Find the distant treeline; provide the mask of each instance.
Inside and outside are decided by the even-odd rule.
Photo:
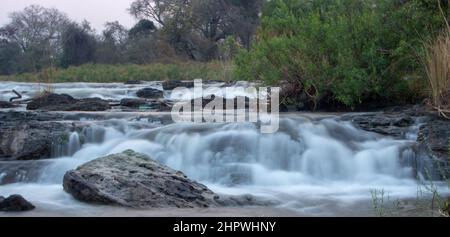
[[[48,68],[65,68],[89,63],[102,64],[134,64],[171,63],[190,60],[195,61],[207,61],[220,59],[227,60],[235,54],[238,48],[244,48],[249,49],[259,23],[259,16],[264,0],[135,0],[128,10],[130,14],[136,17],[139,21],[133,28],[127,29],[118,22],[112,22],[106,23],[104,31],[100,33],[95,32],[88,22],[77,23],[70,19],[63,13],[55,9],[50,9],[35,5],[30,6],[21,11],[10,14],[10,23],[0,28],[0,74],[7,75],[28,72],[38,72]]]

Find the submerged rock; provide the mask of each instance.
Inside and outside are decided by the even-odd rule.
[[[167,80],[169,81],[164,81],[162,84],[164,90],[173,90],[176,88],[182,87],[187,88],[193,88],[194,86],[194,82],[192,81],[188,81],[172,80]]]
[[[120,103],[121,106],[132,108],[139,108],[139,107],[147,105],[149,103],[146,100],[142,99],[122,99]]]
[[[0,197],[0,211],[10,212],[14,212],[29,211],[35,209],[35,206],[26,200],[26,199],[19,195],[11,195],[10,197],[6,198]]]
[[[4,101],[0,101],[0,109],[16,108],[18,106],[14,104],[9,102]]]
[[[105,111],[111,109],[109,102],[98,98],[91,98],[78,100],[69,95],[65,94],[60,94],[48,93],[33,99],[27,106],[27,110],[34,110],[57,111]]]
[[[95,160],[84,165],[75,170],[68,171],[64,177],[64,190],[72,195],[78,200],[90,203],[116,205],[137,208],[168,208],[172,207],[179,208],[204,208],[217,205],[218,196],[205,186],[189,179],[183,173],[178,172],[158,163],[147,156],[130,151],[127,151],[122,153],[109,156]]]
[[[142,81],[138,80],[129,80],[124,83],[126,85],[137,85],[142,84]]]
[[[140,90],[136,93],[139,98],[154,99],[158,99],[163,97],[164,96],[164,92],[156,89],[150,88],[145,88]]]

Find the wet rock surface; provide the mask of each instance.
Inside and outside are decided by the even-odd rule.
[[[399,139],[405,139],[407,134],[413,125],[420,125],[419,132],[417,140],[419,153],[423,153],[427,156],[431,158],[434,165],[439,166],[440,171],[450,173],[449,165],[450,161],[449,157],[450,143],[450,120],[443,119],[438,117],[434,114],[427,111],[425,107],[416,104],[416,106],[396,107],[386,108],[381,112],[350,114],[342,116],[341,119],[345,121],[350,121],[356,126],[364,130]]]
[[[56,121],[61,118],[61,115],[41,113],[15,112],[0,112],[0,160],[31,160],[52,158],[52,146],[59,142],[63,142],[68,130],[73,129],[73,124]]]
[[[160,164],[149,157],[145,155],[129,150],[122,153],[100,158],[81,166],[75,170],[67,172],[64,178],[64,190],[72,195],[78,200],[89,203],[97,204],[122,206],[136,208],[204,208],[226,206],[267,206],[275,203],[257,198],[251,195],[231,196],[219,196],[205,186],[195,181],[191,180],[181,172]]]
[[[120,103],[121,106],[132,108],[139,108],[139,107],[147,105],[149,103],[144,99],[135,99],[129,98],[131,99],[122,99]]]
[[[137,91],[136,95],[140,98],[151,99],[158,99],[163,97],[164,96],[164,92],[156,89],[150,88],[145,88],[138,91]]]
[[[419,133],[418,141],[425,146],[425,147],[433,157],[437,157],[439,159],[450,161],[449,157],[450,153],[449,149],[450,141],[450,121],[448,120],[441,119],[434,117],[429,120],[428,122],[421,126]]]
[[[341,118],[345,121],[350,121],[358,127],[364,130],[400,139],[405,137],[410,128],[410,127],[414,125],[415,121],[412,117],[406,114],[399,113],[395,114],[385,113],[370,113],[366,114],[346,115]]]
[[[35,206],[26,200],[26,199],[19,195],[12,195],[8,198],[0,197],[0,211],[7,212],[16,212],[29,211],[35,209]]]
[[[4,101],[0,101],[0,109],[15,108],[18,106],[14,104],[9,102]]]
[[[67,172],[64,178],[64,190],[72,195],[78,200],[90,203],[114,205],[137,208],[164,208],[171,207],[180,208],[209,207],[217,205],[216,201],[217,195],[203,185],[189,179],[182,173],[178,172],[160,164],[146,156],[132,151],[126,151],[126,152],[97,159],[82,166],[75,170]]]
[[[32,101],[27,104],[27,110],[32,110],[55,111],[105,111],[111,109],[109,102],[98,98],[76,99],[69,95],[65,94],[58,94],[48,93],[50,94],[45,94],[33,99]]]
[[[173,90],[176,88],[182,88],[180,87],[189,88],[193,88],[194,86],[194,82],[192,81],[187,81],[171,80],[167,80],[169,81],[164,81],[162,84],[164,90],[168,91],[169,90]]]

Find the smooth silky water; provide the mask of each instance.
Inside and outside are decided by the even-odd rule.
[[[414,140],[396,140],[357,129],[348,122],[339,121],[338,117],[320,118],[311,118],[300,115],[282,116],[279,133],[271,134],[261,134],[259,128],[252,123],[214,124],[173,124],[167,125],[155,124],[154,127],[142,129],[130,120],[110,120],[99,123],[92,121],[92,125],[79,132],[72,132],[66,145],[55,148],[57,158],[51,160],[40,170],[39,175],[34,182],[0,186],[0,193],[4,195],[19,193],[38,205],[54,212],[79,211],[88,215],[90,209],[95,210],[92,206],[80,204],[62,190],[62,180],[65,173],[91,160],[130,149],[146,154],[156,160],[174,169],[184,171],[190,178],[205,184],[218,193],[235,195],[250,194],[275,202],[274,208],[278,208],[302,215],[371,215],[371,193],[375,190],[384,190],[391,200],[411,199],[417,197],[418,187],[414,165],[416,157],[413,151]],[[356,204],[360,210],[352,210]]]
[[[65,145],[53,148],[55,158],[37,163],[31,162],[34,177],[27,179],[27,183],[22,183],[0,186],[0,195],[21,194],[37,205],[37,210],[27,215],[148,215],[152,216],[201,215],[247,215],[355,216],[373,215],[371,192],[383,190],[389,200],[413,200],[418,197],[421,183],[417,178],[424,175],[415,171],[424,169],[418,166],[420,158],[415,149],[418,126],[413,127],[405,140],[397,140],[358,129],[348,122],[341,121],[338,115],[302,114],[281,114],[280,129],[276,134],[262,134],[259,127],[252,123],[210,124],[166,124],[158,122],[136,120],[142,115],[129,115],[125,113],[106,112],[105,120],[79,119],[90,125],[80,132],[69,132],[68,141]],[[111,154],[122,152],[129,149],[143,153],[174,169],[183,171],[192,179],[205,184],[217,193],[234,195],[247,194],[274,201],[274,205],[270,207],[225,209],[219,210],[165,210],[135,211],[87,205],[76,201],[62,190],[62,181],[65,173],[91,160]],[[137,90],[147,87],[162,89],[161,83],[151,82],[138,85],[79,83],[52,84],[56,93],[67,93],[77,98],[97,97],[117,101],[123,98],[135,97]],[[11,90],[15,89],[28,98],[34,96],[42,85],[10,82],[0,84],[0,100],[12,97]],[[0,166],[0,180],[3,175]]]

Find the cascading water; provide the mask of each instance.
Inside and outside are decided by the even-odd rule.
[[[72,133],[66,146],[67,152],[64,156],[51,160],[45,167],[41,168],[39,178],[28,188],[34,190],[38,186],[51,188],[54,192],[54,205],[71,199],[62,191],[61,183],[65,172],[96,158],[121,152],[129,149],[146,154],[174,169],[183,171],[191,178],[205,184],[216,192],[228,194],[251,194],[273,199],[287,207],[297,209],[306,208],[314,200],[340,200],[346,202],[353,200],[369,199],[371,190],[384,190],[394,197],[415,197],[417,190],[417,182],[415,178],[413,141],[391,139],[357,129],[349,123],[340,121],[336,118],[316,119],[296,116],[292,118],[282,118],[279,132],[272,134],[261,134],[259,128],[254,123],[220,124],[173,124],[164,126],[160,124],[151,128],[142,128],[124,120],[113,120],[89,126],[79,133]],[[16,186],[10,186],[10,192],[21,192]],[[33,191],[28,190],[28,197]]]
[[[81,145],[80,138],[77,132],[73,132],[70,136],[69,138],[68,147],[68,155],[71,156],[81,148]]]

